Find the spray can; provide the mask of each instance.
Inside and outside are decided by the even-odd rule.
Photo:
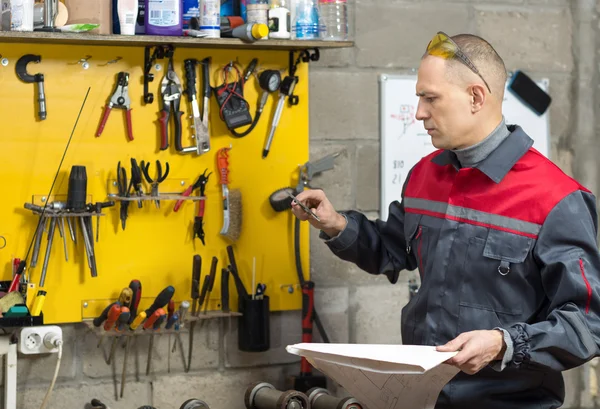
[[[221,4],[220,0],[200,0],[199,7],[200,32],[207,34],[207,38],[220,38],[220,10]]]

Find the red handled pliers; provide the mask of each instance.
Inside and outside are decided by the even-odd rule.
[[[133,134],[131,117],[130,98],[128,92],[128,84],[129,74],[126,72],[119,72],[118,74],[116,88],[105,108],[101,122],[96,133],[96,137],[99,137],[103,131],[105,125],[112,108],[125,109],[126,111],[126,116],[128,136],[129,142],[134,139]]]
[[[205,199],[200,199],[198,206],[198,212],[194,220],[194,224],[193,228],[194,238],[198,237],[205,246],[205,234],[203,228],[203,220],[205,208]],[[185,190],[182,194],[183,196],[189,197],[194,190],[199,189],[201,198],[205,196],[205,188],[208,181],[209,177],[212,173],[206,174],[208,170],[207,168],[202,175],[201,174],[196,182]],[[182,204],[184,200],[178,200],[174,208],[174,211],[177,212]]]

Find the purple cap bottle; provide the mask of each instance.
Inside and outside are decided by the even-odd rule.
[[[145,0],[145,33],[149,35],[182,36],[182,18],[183,0]]]

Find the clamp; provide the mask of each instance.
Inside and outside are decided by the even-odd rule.
[[[125,109],[126,111],[126,116],[128,136],[129,142],[134,139],[133,134],[131,117],[130,98],[128,92],[128,87],[129,73],[125,72],[119,72],[118,75],[115,90],[105,108],[104,113],[95,137],[99,137],[102,133],[112,108]]]

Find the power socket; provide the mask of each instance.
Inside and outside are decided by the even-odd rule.
[[[19,351],[24,354],[33,354],[54,353],[58,352],[58,348],[55,343],[58,341],[62,342],[62,329],[57,326],[39,326],[37,327],[26,327],[22,328],[19,339]]]

